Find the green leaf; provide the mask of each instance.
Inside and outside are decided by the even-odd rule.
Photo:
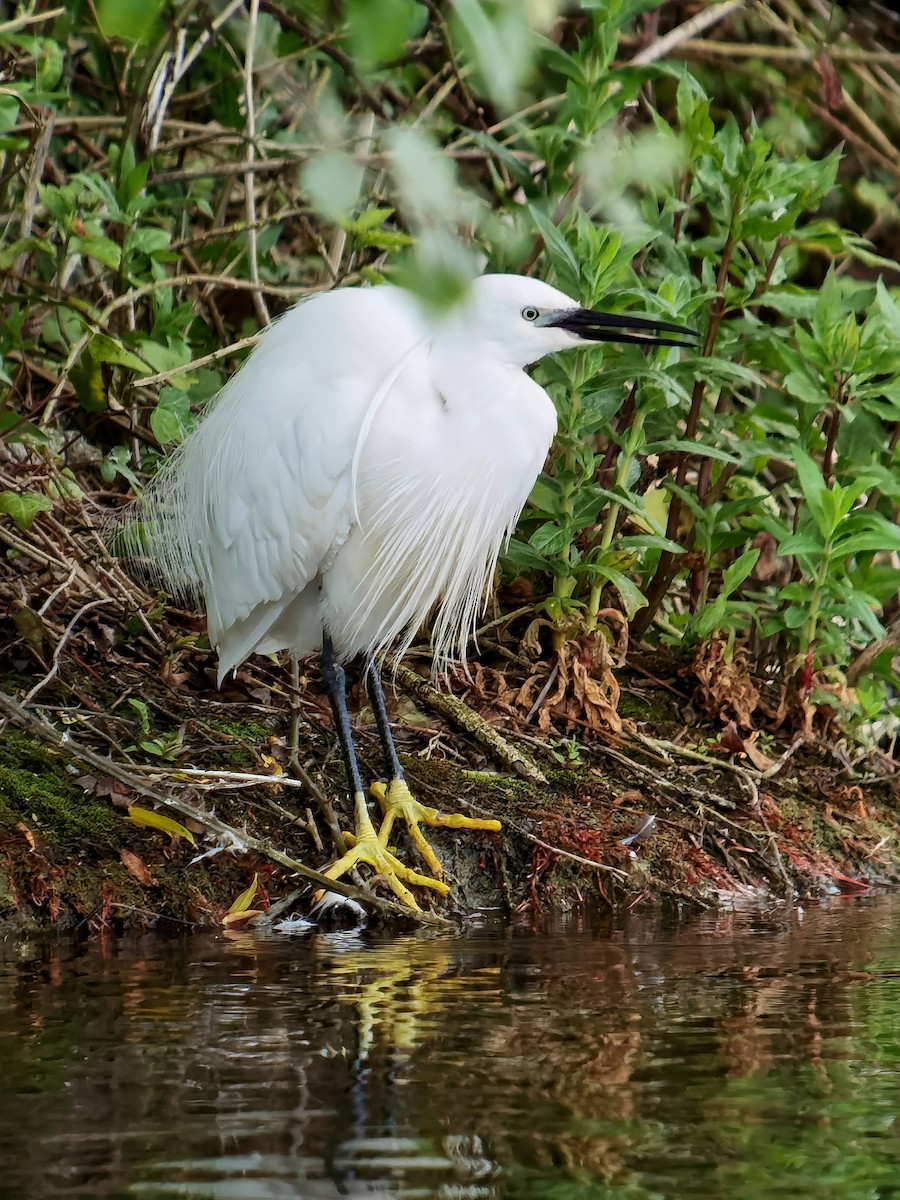
[[[829,561],[835,561],[850,557],[860,553],[873,552],[900,551],[900,529],[888,527],[856,534],[840,540],[836,541],[829,555]]]
[[[130,152],[127,158],[123,155],[122,166],[125,173],[119,189],[121,204],[128,211],[143,191],[146,185],[151,163],[149,158],[135,165],[133,148],[130,143],[127,148]],[[131,231],[132,235],[145,232],[141,229]],[[171,241],[170,235],[166,234],[166,245]],[[154,229],[153,233],[163,233],[163,231]]]
[[[680,450],[701,457],[706,457],[729,463],[738,463],[742,460],[738,455],[695,441],[690,441],[682,439],[674,439],[661,442],[648,444],[641,449],[644,454],[655,454],[675,450]]]
[[[146,703],[138,698],[130,697],[127,702],[130,707],[134,709],[138,716],[140,724],[141,736],[145,738],[148,736],[150,728],[150,720],[149,709]]]
[[[46,485],[48,495],[53,499],[74,499],[79,500],[83,499],[84,494],[74,474],[70,468],[63,468],[56,477],[48,481]]]
[[[617,505],[638,516],[652,525],[654,523],[649,518],[641,502],[623,491],[615,491],[597,486],[594,490],[595,495]]]
[[[364,178],[364,167],[349,154],[338,151],[330,151],[308,160],[301,169],[301,182],[312,204],[321,215],[329,219],[339,221],[346,220],[357,204]]]
[[[139,747],[147,753],[160,757],[165,754],[165,748],[162,742],[150,739],[152,740],[140,740]]]
[[[107,237],[97,235],[73,239],[73,245],[89,258],[96,260],[106,267],[115,270],[120,266],[122,252],[121,246]]]
[[[19,115],[21,101],[18,96],[7,93],[0,95],[0,132],[6,133],[16,125]]]
[[[21,443],[39,445],[45,445],[49,442],[45,432],[17,412],[10,410],[0,412],[0,439],[9,444]]]
[[[355,58],[364,68],[369,69],[400,56],[406,42],[416,36],[427,20],[427,13],[423,5],[414,0],[344,0],[348,36]]]
[[[724,571],[719,597],[729,597],[751,573],[757,563],[760,553],[760,549],[750,549],[742,554],[739,558]]]
[[[823,543],[806,534],[790,535],[778,543],[778,554],[785,557],[792,556],[807,556],[820,559],[824,549]]]
[[[452,39],[463,46],[467,58],[477,66],[480,82],[501,108],[511,109],[515,103],[519,84],[529,68],[536,45],[536,36],[529,27],[529,17],[536,18],[542,9],[551,15],[557,5],[533,5],[518,3],[489,3],[484,0],[453,0],[451,23]]]
[[[89,344],[70,372],[70,378],[79,403],[87,412],[96,413],[105,411],[108,406],[107,389],[101,362],[94,357]]]
[[[618,538],[615,543],[616,548],[625,549],[658,549],[673,554],[681,554],[685,553],[684,547],[665,537],[657,535],[648,534],[646,535],[637,535]]]
[[[20,529],[29,531],[38,513],[52,510],[52,501],[45,495],[34,492],[21,492],[5,491],[0,494],[0,512],[9,515]]]
[[[258,874],[254,874],[252,882],[235,900],[227,912],[233,914],[239,914],[249,910],[256,894],[258,889]]]
[[[151,257],[164,250],[168,250],[171,245],[172,239],[171,232],[150,226],[140,226],[129,231],[125,241],[125,253],[129,256],[137,252],[143,253]]]
[[[540,512],[555,516],[559,515],[561,496],[559,486],[555,479],[541,475],[535,483],[529,496],[529,503],[532,507]]]
[[[191,424],[191,416],[190,399],[186,393],[174,387],[166,387],[161,390],[158,402],[150,416],[151,430],[162,446],[183,441],[189,431]]]
[[[774,309],[789,319],[798,319],[811,320],[815,309],[816,296],[807,289],[799,289],[793,286],[787,286],[782,288],[771,288],[765,292],[765,305]]]
[[[536,529],[528,541],[535,551],[547,555],[557,554],[569,545],[571,538],[571,532],[566,528],[562,528],[553,522],[548,521]]]
[[[831,514],[831,507],[827,499],[828,489],[820,470],[803,448],[797,443],[791,449],[799,483],[808,507],[819,530],[825,540],[829,540],[834,530],[834,523]]]
[[[824,409],[829,402],[829,396],[824,386],[820,381],[801,371],[792,371],[785,376],[784,385],[788,392],[802,402],[810,404],[819,410]]]
[[[95,362],[101,362],[125,367],[145,376],[151,373],[147,365],[136,355],[119,342],[105,334],[98,333],[92,336],[89,345],[91,354]]]
[[[900,343],[900,307],[884,285],[883,280],[879,277],[876,286],[876,295],[877,309],[884,322],[887,329],[892,337],[895,345]]]
[[[570,286],[577,287],[581,274],[580,266],[574,252],[556,225],[535,205],[528,205],[528,211],[532,220],[543,240],[551,259],[556,267],[563,263],[568,269],[568,281]]]
[[[622,603],[626,617],[630,620],[640,608],[646,606],[648,602],[636,584],[625,574],[615,569],[605,566],[597,566],[596,573],[601,576],[605,577],[618,594]]]
[[[537,552],[530,546],[516,538],[511,538],[503,558],[515,571],[523,570],[546,571],[550,569],[550,564],[546,556]]]
[[[834,270],[830,268],[819,290],[814,320],[814,328],[821,343],[826,346],[830,345],[832,339],[844,317],[844,305],[840,282]]]
[[[120,39],[132,42],[139,42],[148,38],[164,4],[164,0],[99,0],[96,11],[97,24],[105,39]]]
[[[347,228],[355,232],[364,232],[379,227],[394,214],[394,209],[390,207],[374,207],[363,212],[352,221],[347,223]]]
[[[108,483],[112,483],[119,474],[126,479],[138,492],[142,485],[136,474],[132,470],[130,464],[130,449],[125,445],[120,445],[113,448],[100,465],[101,478]]]
[[[789,629],[798,629],[803,626],[807,618],[807,608],[796,604],[792,604],[786,608],[783,614],[783,619],[785,626]]]
[[[595,425],[605,424],[623,405],[625,397],[624,389],[620,387],[606,387],[587,393],[582,398],[582,404],[586,410],[590,411]]]
[[[576,491],[573,501],[571,516],[566,523],[577,530],[592,526],[596,523],[604,506],[603,502],[605,498],[601,489],[594,485],[584,484]]]

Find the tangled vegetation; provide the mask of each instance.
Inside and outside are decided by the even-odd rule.
[[[602,346],[540,365],[560,413],[559,435],[498,576],[485,652],[498,670],[478,675],[484,705],[561,740],[586,728],[608,735],[621,731],[618,672],[636,645],[657,647],[656,675],[694,680],[694,702],[742,754],[774,731],[809,738],[838,730],[870,752],[893,716],[900,623],[900,267],[896,261],[900,154],[900,50],[878,26],[879,12],[814,0],[729,0],[721,4],[602,0],[575,6],[494,0],[228,0],[76,0],[64,8],[36,0],[0,26],[0,189],[4,315],[0,339],[5,394],[0,409],[0,581],[11,621],[5,659],[32,700],[43,687],[62,688],[61,704],[85,705],[85,643],[153,664],[176,689],[205,657],[201,627],[128,580],[96,533],[187,433],[266,324],[297,299],[327,287],[397,280],[436,306],[452,304],[479,269],[535,272],[587,304],[659,316],[697,329],[698,351]],[[161,732],[133,682],[121,692],[117,747],[176,762],[184,728]]]

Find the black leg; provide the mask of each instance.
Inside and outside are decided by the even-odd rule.
[[[388,772],[389,781],[404,779],[404,772],[400,762],[391,731],[384,691],[379,667],[371,660],[366,668],[367,690],[370,698]]]
[[[355,800],[364,795],[365,791],[353,741],[350,718],[346,700],[346,677],[344,669],[335,659],[333,645],[327,633],[323,639],[322,656],[322,674],[334,717],[337,732],[341,747],[349,789]]]
[[[445,896],[450,889],[437,878],[430,879],[407,867],[391,852],[386,843],[396,810],[390,809],[380,832],[376,832],[371,819],[352,736],[350,719],[346,701],[346,674],[335,658],[332,642],[327,634],[323,640],[322,659],[322,675],[329,697],[342,750],[348,783],[354,799],[355,831],[352,847],[323,873],[331,879],[337,879],[360,864],[366,864],[377,872],[405,905],[417,911],[418,905],[405,883],[428,887]],[[380,728],[387,728],[387,718],[383,695],[379,689],[376,707]],[[392,746],[393,760],[401,770]]]
[[[322,790],[311,777],[300,761],[299,735],[300,717],[299,694],[299,664],[297,658],[291,655],[292,691],[290,725],[290,745],[289,760],[296,776],[303,782],[310,794],[315,800],[326,822],[334,845],[339,855],[346,854],[347,845],[331,802]]]

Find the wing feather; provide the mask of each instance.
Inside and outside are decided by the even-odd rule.
[[[426,334],[413,306],[403,292],[383,287],[376,290],[343,289],[302,302],[266,331],[256,349],[144,496],[142,519],[160,575],[172,589],[204,599],[211,641],[219,650],[221,675],[245,659],[276,626],[280,630],[292,602],[303,596],[307,604],[316,602],[315,589],[308,589],[348,536],[353,522],[352,463],[368,408],[397,365]],[[283,644],[301,654],[314,646]],[[310,622],[295,615],[308,636]]]

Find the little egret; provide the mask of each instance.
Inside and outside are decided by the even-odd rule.
[[[321,648],[322,668],[354,804],[356,829],[339,856],[326,873],[335,880],[359,862],[375,868],[405,905],[418,907],[407,883],[447,893],[438,862],[419,825],[497,830],[500,823],[438,813],[412,797],[391,735],[378,663],[389,648],[401,656],[430,614],[436,663],[463,659],[503,542],[513,529],[552,443],[558,421],[551,398],[523,369],[550,353],[602,341],[678,347],[690,330],[660,321],[588,310],[543,281],[500,273],[476,278],[464,303],[444,315],[430,312],[412,294],[391,285],[339,289],[304,300],[265,331],[250,357],[149,489],[145,501],[151,552],[170,587],[194,593],[205,604],[210,641],[218,653],[218,683],[251,654],[287,650],[293,660]],[[390,782],[372,787],[384,814],[379,831],[373,827],[351,733],[342,663],[363,655],[367,682]],[[435,878],[410,870],[388,850],[389,834],[399,817]]]

